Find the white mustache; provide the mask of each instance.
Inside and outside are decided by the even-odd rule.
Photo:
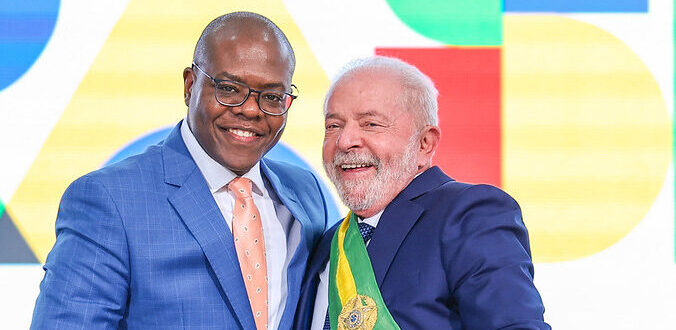
[[[339,166],[343,164],[355,164],[355,163],[368,165],[376,167],[377,170],[380,164],[380,160],[372,154],[366,153],[359,154],[355,152],[339,152],[334,156],[333,163],[334,166]]]

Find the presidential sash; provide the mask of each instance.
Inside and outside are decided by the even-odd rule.
[[[343,221],[332,240],[330,258],[329,299],[329,314],[331,329],[335,330],[360,329],[400,329],[396,323],[385,305],[378,287],[365,244],[359,231],[355,215],[351,211]]]

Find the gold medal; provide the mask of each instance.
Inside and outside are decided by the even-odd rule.
[[[351,330],[355,329],[362,330],[371,330],[374,328],[378,315],[376,303],[371,297],[364,295],[356,295],[345,303],[338,317],[338,330]]]

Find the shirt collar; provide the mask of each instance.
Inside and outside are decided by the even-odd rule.
[[[237,176],[234,172],[221,165],[207,154],[198,142],[187,124],[187,120],[183,120],[180,130],[182,138],[188,150],[204,177],[211,192],[214,193],[222,189],[232,180]],[[265,188],[260,169],[260,160],[246,173],[242,176],[251,180],[253,184],[253,192],[263,196],[267,198],[267,192]]]
[[[363,219],[359,217],[358,218],[358,222],[361,223],[361,222],[366,223],[374,227],[377,227],[378,222],[384,211],[384,209],[382,210],[376,214],[368,218]]]

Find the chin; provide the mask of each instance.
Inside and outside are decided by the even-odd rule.
[[[247,172],[253,165],[253,163],[250,167],[240,163],[235,163],[222,161],[218,163],[224,167],[238,175],[241,175]]]
[[[373,189],[375,185],[371,184],[367,184],[367,182],[360,182],[359,187],[354,187],[352,182],[344,182],[337,185],[337,189],[345,205],[354,212],[358,212],[367,210],[373,206],[382,196],[383,191],[378,189]]]

